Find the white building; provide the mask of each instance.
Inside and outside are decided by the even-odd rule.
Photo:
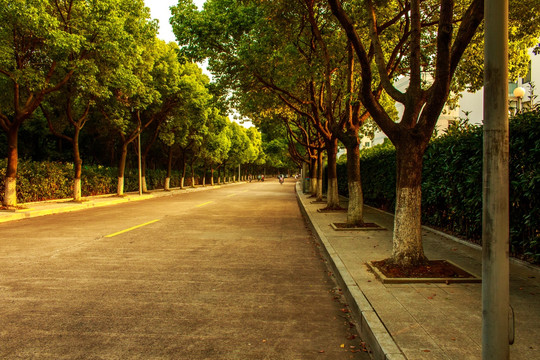
[[[537,86],[536,91],[536,95],[540,95],[540,55],[535,55],[530,48],[529,52],[531,60],[529,67],[529,72],[525,78],[519,78],[517,82],[509,82],[509,88],[510,112],[515,112],[519,105],[519,100],[513,93],[517,87],[522,87],[525,91],[522,101],[523,108],[530,107],[531,97],[530,99],[531,91],[530,83],[532,82]],[[483,88],[475,93],[463,92],[461,94],[461,98],[459,102],[459,113],[462,118],[467,111],[469,113],[468,117],[470,122],[476,124],[481,124],[483,120]],[[536,100],[538,103],[539,99]]]

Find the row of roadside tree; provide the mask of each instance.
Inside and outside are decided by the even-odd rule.
[[[381,129],[396,148],[396,201],[392,261],[400,266],[412,266],[425,263],[421,227],[421,187],[423,155],[434,131],[435,125],[446,104],[456,101],[453,95],[464,89],[475,90],[482,86],[484,0],[383,1],[379,2],[359,0],[285,0],[269,1],[247,0],[208,0],[201,11],[189,0],[179,0],[178,5],[172,8],[173,29],[183,52],[189,58],[197,60],[209,59],[209,67],[221,85],[230,89],[235,107],[262,128],[281,126],[286,128],[291,156],[308,165],[313,195],[322,198],[322,157],[324,152],[328,163],[327,210],[339,209],[339,201],[336,165],[338,145],[343,144],[347,151],[347,176],[349,199],[347,221],[349,225],[363,226],[363,198],[360,174],[359,134],[372,134],[375,128]],[[537,45],[540,32],[540,24],[535,20],[540,6],[536,0],[512,3],[510,15],[510,71],[512,78],[526,75],[529,61],[527,49]],[[408,78],[408,86],[405,90],[395,87],[396,79]],[[404,108],[400,119],[397,115],[396,102]]]
[[[166,43],[156,37],[158,26],[141,0],[59,1],[22,1],[0,0],[0,126],[4,132],[0,135],[0,149],[5,152],[7,159],[2,205],[9,208],[17,207],[17,170],[20,146],[24,149],[23,157],[51,160],[50,141],[51,134],[57,137],[54,147],[62,160],[74,162],[73,198],[80,201],[83,157],[90,158],[92,163],[116,163],[118,171],[117,195],[123,195],[126,163],[130,146],[138,152],[137,139],[141,142],[140,153],[142,160],[143,190],[147,190],[144,180],[147,159],[153,156],[152,163],[168,169],[164,188],[169,188],[172,166],[180,170],[180,186],[184,185],[187,168],[191,169],[191,179],[196,178],[195,169],[213,173],[216,169],[225,176],[234,174],[241,163],[254,172],[267,161],[269,166],[281,164],[264,154],[261,134],[254,128],[244,128],[226,117],[227,108],[220,99],[223,92],[211,84],[196,63],[182,55],[176,43]],[[66,147],[70,148],[69,160],[65,155]]]

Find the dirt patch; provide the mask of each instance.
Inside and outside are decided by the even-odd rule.
[[[346,229],[373,228],[380,228],[380,226],[374,223],[369,223],[357,224],[337,223],[333,223],[334,226],[339,229]]]
[[[383,274],[389,278],[473,278],[475,276],[445,260],[430,260],[424,265],[413,267],[406,267],[398,266],[392,263],[388,259],[370,262]]]
[[[324,208],[316,210],[321,213],[332,212],[344,212],[348,210],[346,208],[338,207],[326,207]]]
[[[0,210],[11,211],[9,212],[14,212],[18,210],[23,210],[28,209],[24,206],[19,205],[13,206],[6,206],[2,205],[1,207],[0,205]]]

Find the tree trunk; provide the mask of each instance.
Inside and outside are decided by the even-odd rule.
[[[210,182],[211,186],[214,186],[214,169],[212,166],[211,171],[211,177],[210,181],[211,180]]]
[[[323,152],[322,150],[318,152],[317,159],[317,170],[316,191],[316,201],[318,201],[322,202],[323,200],[323,174],[324,170],[323,165]]]
[[[361,183],[360,160],[360,152],[359,145],[354,141],[347,145],[347,175],[349,195],[347,218],[347,224],[354,225],[363,225],[363,195]]]
[[[191,187],[194,188],[195,188],[195,172],[192,164],[191,167]]]
[[[180,185],[180,189],[184,189],[184,185],[186,170],[186,165],[185,158],[184,154],[182,154],[181,161],[181,176]]]
[[[14,126],[9,129],[7,134],[8,148],[8,157],[4,190],[3,205],[7,207],[17,207],[16,182],[17,173],[18,157],[18,126]]]
[[[173,152],[172,147],[173,146],[169,147],[168,161],[167,168],[167,175],[165,180],[164,189],[166,191],[170,191],[170,183],[172,170],[172,166]]]
[[[327,154],[327,172],[328,176],[327,193],[327,209],[341,209],[339,198],[337,178],[337,138],[327,142],[326,150]]]
[[[118,179],[117,192],[117,196],[123,196],[124,194],[124,179],[126,160],[127,157],[128,143],[127,143],[122,144],[122,145],[119,164],[118,171]]]
[[[80,129],[76,127],[75,132],[73,138],[74,165],[74,176],[73,193],[73,197],[74,201],[81,201],[82,195],[81,183],[82,169],[82,160],[80,154],[79,143],[79,139]]]
[[[316,197],[317,191],[317,178],[318,174],[317,167],[318,162],[317,161],[317,156],[313,157],[310,157],[309,172],[309,180],[310,178],[309,187],[309,192],[311,195],[311,197]]]
[[[426,258],[423,251],[421,225],[421,180],[423,155],[424,151],[422,146],[416,145],[410,140],[404,142],[400,145],[396,145],[397,166],[396,189],[396,205],[394,226],[392,259],[394,263],[403,266],[414,266],[422,264],[426,262]]]
[[[147,185],[146,180],[146,154],[142,154],[141,157],[141,176],[142,192],[144,193],[148,193]]]

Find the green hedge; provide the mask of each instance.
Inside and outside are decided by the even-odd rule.
[[[422,197],[422,205],[423,223],[436,227],[474,241],[480,244],[482,233],[482,126],[466,126],[462,125],[449,130],[447,134],[432,141],[425,153],[423,168]],[[536,263],[540,262],[540,170],[540,110],[535,110],[512,118],[510,122],[510,213],[511,253],[516,256]],[[386,143],[362,151],[361,170],[364,199],[367,204],[390,211],[395,209],[395,150],[391,144]],[[346,165],[340,164],[338,168],[338,182],[341,193],[347,196]]]
[[[54,199],[68,198],[72,197],[73,164],[57,162],[34,162],[21,159],[18,163],[17,188],[17,201],[21,203]],[[117,193],[117,169],[98,165],[83,166],[81,182],[83,196]],[[158,189],[163,187],[166,171],[147,169],[146,174],[147,189]],[[138,169],[126,169],[124,191],[129,192],[138,190]],[[180,182],[178,171],[173,171],[170,187],[178,187]],[[5,179],[6,161],[4,158],[0,163],[0,178]],[[4,191],[3,180],[0,184],[0,201],[3,197]]]

